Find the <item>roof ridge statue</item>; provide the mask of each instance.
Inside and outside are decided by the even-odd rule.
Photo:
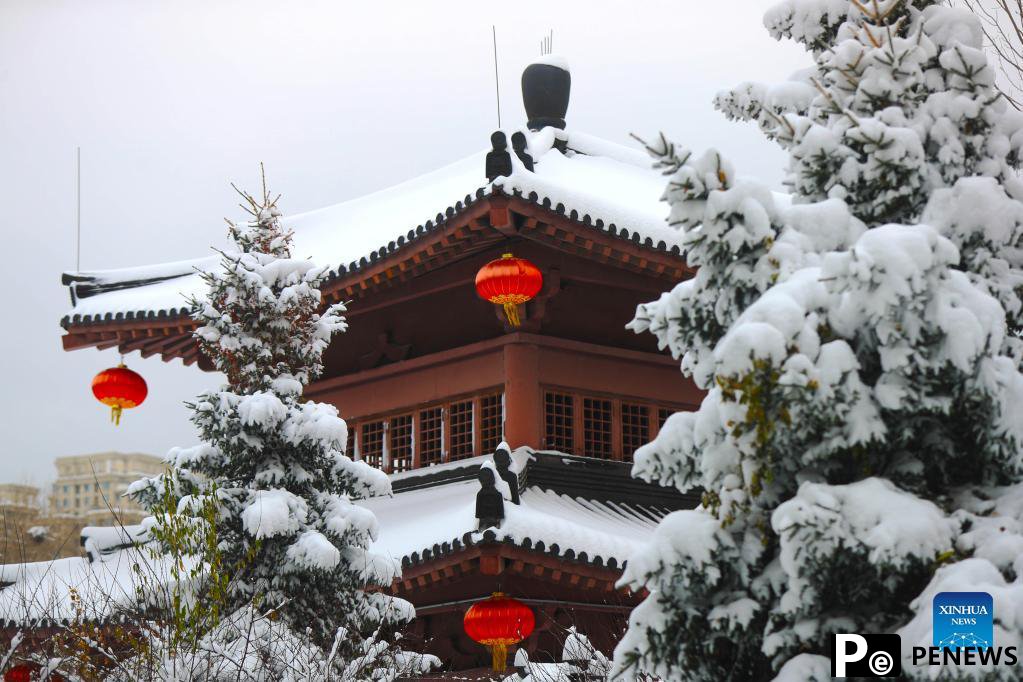
[[[481,488],[476,497],[476,516],[478,520],[478,529],[483,530],[490,527],[500,527],[504,517],[504,499],[502,493],[496,488],[496,476],[493,468],[482,464],[477,475]]]
[[[527,139],[525,135],[522,131],[517,131],[512,134],[511,139],[513,150],[527,171],[534,172],[534,159],[527,149]]]
[[[518,475],[511,471],[510,467],[512,460],[510,447],[507,442],[502,441],[496,448],[493,456],[493,460],[499,475],[507,484],[509,488],[511,496],[511,502],[517,505],[520,503],[519,492],[519,482]]]
[[[488,181],[492,181],[499,177],[507,177],[512,175],[513,170],[510,153],[507,150],[507,137],[503,131],[497,130],[491,136],[492,150],[487,153],[485,161],[485,170]]]

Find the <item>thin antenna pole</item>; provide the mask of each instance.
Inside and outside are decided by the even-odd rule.
[[[496,96],[498,128],[501,129],[500,97],[498,66],[498,57],[496,39],[496,25],[492,25],[492,32],[494,55],[495,88]]]
[[[79,145],[76,149],[76,272],[80,272],[81,234],[81,149]]]

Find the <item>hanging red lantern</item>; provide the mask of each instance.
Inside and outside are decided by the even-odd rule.
[[[506,596],[500,592],[495,592],[491,597],[472,605],[465,614],[463,624],[466,634],[476,642],[488,646],[491,650],[493,672],[505,672],[507,656],[507,647],[523,640],[531,634],[535,625],[534,614],[528,606],[517,600]]]
[[[30,682],[33,678],[38,679],[38,673],[41,669],[38,664],[30,663],[25,663],[14,666],[7,670],[3,678],[4,682]]]
[[[517,306],[533,299],[540,291],[543,285],[543,278],[539,268],[529,261],[506,253],[500,258],[487,263],[478,272],[475,279],[476,288],[480,297],[496,305],[502,305],[509,323],[516,327],[520,325]]]
[[[106,369],[97,374],[92,381],[92,391],[97,400],[111,408],[111,419],[117,426],[123,410],[135,408],[145,400],[148,390],[145,380],[137,373],[129,369],[122,363],[115,367]]]
[[[40,675],[43,667],[36,663],[23,663],[10,668],[4,673],[3,682],[29,682],[40,679]],[[52,671],[46,679],[52,682],[65,682],[65,677]]]

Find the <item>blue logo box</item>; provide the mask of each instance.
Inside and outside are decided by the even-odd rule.
[[[969,648],[984,649],[993,647],[993,600],[990,594],[985,592],[942,592],[935,596],[933,602],[933,627],[932,634],[934,647],[952,649]]]

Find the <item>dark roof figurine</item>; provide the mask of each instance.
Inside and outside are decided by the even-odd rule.
[[[499,177],[507,177],[511,175],[513,170],[510,153],[507,150],[507,139],[505,135],[502,131],[495,131],[491,136],[492,150],[487,153],[485,163],[486,174],[488,181],[492,181]]]
[[[534,162],[533,158],[526,149],[526,137],[523,132],[518,131],[513,134],[511,138],[513,150],[527,171],[533,172],[534,168]]]
[[[486,466],[481,466],[477,475],[481,486],[476,498],[476,516],[478,520],[478,529],[481,530],[492,527],[500,527],[501,523],[504,518],[504,504],[503,495],[496,489],[496,477],[493,469]]]
[[[511,502],[516,505],[520,504],[519,493],[519,480],[517,474],[510,470],[511,460],[511,453],[509,445],[505,442],[501,442],[497,447],[493,456],[493,460],[502,479],[509,486],[511,497]]]

